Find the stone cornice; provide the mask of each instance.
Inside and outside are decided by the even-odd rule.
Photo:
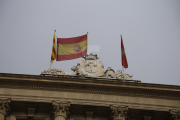
[[[34,89],[47,90],[62,91],[81,92],[86,93],[105,94],[122,95],[126,96],[147,97],[153,98],[168,99],[180,100],[180,86],[168,85],[150,84],[144,83],[140,83],[124,82],[117,80],[102,79],[84,78],[80,78],[68,76],[55,77],[49,76],[28,75],[12,74],[10,74],[0,73],[0,87],[3,88],[7,88],[28,89]]]

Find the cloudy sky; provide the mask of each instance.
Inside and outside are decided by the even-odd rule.
[[[72,37],[83,35],[89,32],[88,43],[89,48],[88,51],[98,55],[100,59],[98,59],[104,63],[104,69],[111,67],[116,71],[122,69],[121,62],[120,35],[124,36],[123,37],[129,67],[126,71],[126,73],[133,74],[133,78],[144,83],[152,83],[163,84],[180,85],[180,6],[180,0],[101,0],[40,0],[36,1],[26,0],[1,0],[0,3],[0,67],[0,73],[9,73],[26,74],[39,75],[43,70],[47,70],[50,66],[50,60],[52,49],[52,45],[54,30],[57,30],[56,36],[61,38]],[[65,70],[67,72],[72,72],[71,67],[76,65],[82,58],[77,59],[53,63],[52,67]]]

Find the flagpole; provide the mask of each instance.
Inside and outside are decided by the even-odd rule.
[[[88,31],[87,33],[87,54],[88,52]]]
[[[56,29],[55,32],[55,44],[56,48],[55,53],[55,59],[57,59],[57,40],[56,33]]]
[[[121,63],[122,61],[122,47],[121,49]],[[122,72],[124,72],[124,68],[122,64]],[[122,35],[120,35],[120,39],[122,39]],[[121,44],[121,41],[120,42]]]
[[[51,70],[52,66],[53,61],[51,61],[50,64],[50,68]]]

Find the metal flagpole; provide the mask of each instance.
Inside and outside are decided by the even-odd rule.
[[[55,32],[55,44],[56,48],[55,53],[55,59],[57,59],[57,40],[56,33],[56,29]]]
[[[87,54],[88,52],[88,31],[87,33]]]
[[[121,63],[122,61],[122,47],[121,49]],[[124,68],[122,64],[122,72],[124,72]],[[122,39],[122,35],[120,35],[120,39]],[[121,41],[119,42],[121,43]],[[119,45],[121,46],[121,44]]]
[[[52,66],[53,61],[51,61],[50,64],[50,68],[51,70]]]

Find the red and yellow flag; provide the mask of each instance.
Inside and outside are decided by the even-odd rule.
[[[121,55],[122,61],[122,65],[124,68],[128,68],[128,64],[127,60],[124,46],[122,36],[121,37]]]
[[[56,59],[56,45],[55,38],[56,40],[55,31],[54,33],[53,42],[52,51],[51,58],[51,62],[54,62],[52,61]]]
[[[57,38],[57,56],[56,61],[61,61],[75,59],[81,57],[83,57],[87,52],[87,34],[82,36],[70,38]]]

